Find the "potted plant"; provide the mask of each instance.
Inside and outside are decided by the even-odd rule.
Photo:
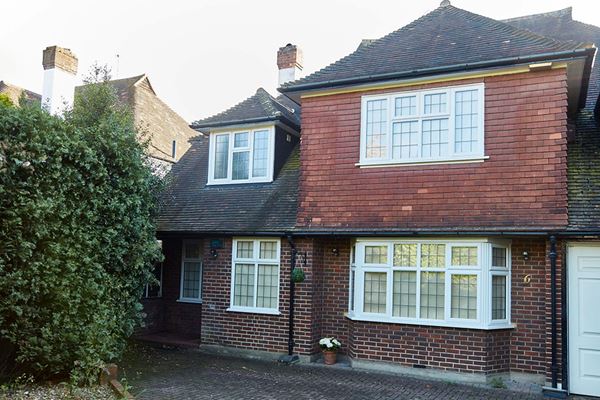
[[[319,345],[323,353],[324,359],[324,363],[327,365],[332,365],[336,363],[337,352],[341,347],[341,342],[336,339],[337,338],[331,337],[327,338],[323,338],[319,341]]]

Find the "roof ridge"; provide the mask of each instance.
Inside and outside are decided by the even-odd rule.
[[[573,7],[571,6],[565,8],[553,11],[541,13],[530,14],[517,17],[514,17],[501,20],[504,22],[510,23],[511,22],[527,19],[530,19],[542,17],[563,17],[568,16],[572,21],[572,11]]]
[[[263,88],[259,87],[256,92],[256,96],[257,96],[260,103],[266,113],[274,116],[278,116],[282,114],[278,109],[272,105],[274,100],[272,96]]]

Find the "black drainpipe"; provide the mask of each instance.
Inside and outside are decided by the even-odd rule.
[[[561,253],[562,257],[561,272],[561,329],[562,359],[561,368],[561,385],[562,389],[568,392],[568,334],[567,311],[567,274],[566,253],[563,246]]]
[[[556,242],[556,238],[553,234],[550,238],[550,254],[549,252],[551,271],[551,348],[551,372],[552,388],[556,389],[557,387],[558,376],[557,353],[557,303],[556,294],[557,290],[556,283],[556,263],[557,257]]]
[[[292,235],[288,233],[287,239],[291,249],[290,262],[290,287],[289,310],[288,349],[288,355],[280,357],[279,361],[283,363],[290,364],[299,361],[298,356],[293,354],[294,348],[294,317],[295,295],[295,283],[293,279],[293,272],[296,266],[297,250]]]

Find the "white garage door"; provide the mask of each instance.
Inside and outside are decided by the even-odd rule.
[[[577,394],[596,396],[600,396],[600,245],[569,245],[567,265],[568,276],[569,370],[570,391]]]

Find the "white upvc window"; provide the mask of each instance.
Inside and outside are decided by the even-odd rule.
[[[471,161],[484,159],[484,83],[480,84],[395,93],[382,95],[367,95],[362,97],[360,155],[360,165],[405,164]]]
[[[457,241],[429,240],[382,240],[362,239],[357,241],[353,247],[350,265],[350,290],[349,315],[351,319],[381,322],[488,329],[510,327],[510,243],[473,239]]]
[[[178,301],[183,302],[193,302],[200,303],[202,298],[202,253],[201,242],[189,240],[183,241],[182,250],[181,275],[180,280],[180,296]]]
[[[231,294],[229,311],[269,314],[279,314],[280,245],[280,239],[264,238],[237,238],[233,240],[232,253],[232,267]]]
[[[275,132],[274,126],[267,126],[263,127],[225,132],[211,133],[209,139],[209,155],[208,184],[225,184],[271,182],[273,178],[274,150]]]

